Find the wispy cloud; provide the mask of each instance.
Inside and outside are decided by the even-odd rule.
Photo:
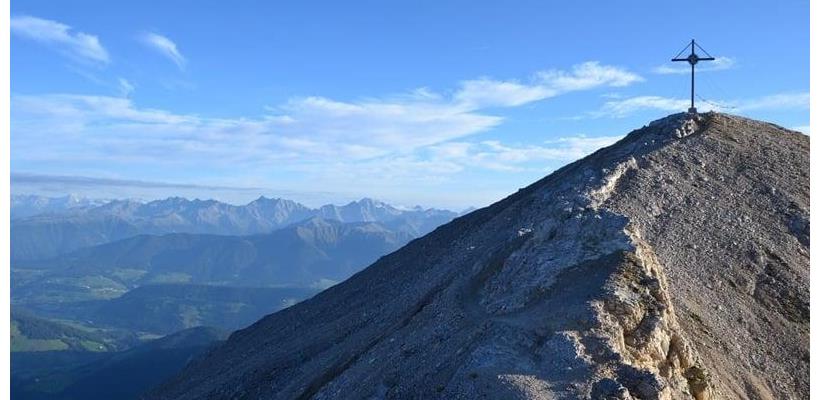
[[[454,193],[461,190],[440,191],[441,185],[447,185],[451,188],[463,183],[459,178],[463,174],[480,174],[485,183],[489,176],[502,176],[504,181],[525,184],[568,162],[589,154],[601,147],[613,143],[621,137],[615,136],[593,137],[578,135],[535,144],[507,144],[497,140],[469,141],[451,141],[417,149],[413,152],[396,154],[351,162],[342,158],[328,159],[320,165],[312,164],[296,166],[296,172],[303,176],[309,176],[313,182],[325,182],[329,187],[335,183],[344,182],[345,187],[355,188],[370,187],[386,191],[404,191],[410,186],[414,191],[432,197],[426,201],[435,202],[447,197],[479,197],[487,201],[499,198],[510,189],[492,190],[488,187],[472,187],[469,193]]]
[[[804,134],[809,135],[810,133],[810,126],[808,125],[804,125],[800,126],[796,126],[791,128],[790,129],[804,133]]]
[[[281,107],[281,112],[271,122],[277,124],[280,133],[300,140],[315,149],[330,145],[328,151],[335,152],[338,145],[357,143],[365,149],[395,151],[428,145],[485,131],[501,123],[502,118],[470,111],[450,103],[433,100],[368,100],[353,102],[342,102],[320,97],[295,98]],[[364,156],[377,154],[364,150]]]
[[[130,82],[127,79],[120,77],[117,81],[121,97],[127,97],[135,90],[135,86]]]
[[[798,109],[808,109],[810,102],[810,96],[808,92],[795,92],[790,93],[785,93],[777,94],[755,98],[737,101],[735,103],[737,108],[743,111],[763,110]]]
[[[84,187],[97,187],[101,186],[108,187],[154,188],[187,189],[223,190],[259,192],[262,188],[250,187],[241,187],[214,185],[205,185],[186,183],[163,182],[108,178],[80,176],[66,175],[56,175],[25,173],[13,173],[11,175],[11,184],[27,184],[50,185],[75,188]]]
[[[600,148],[611,145],[623,136],[605,136],[591,137],[584,135],[570,136],[535,144],[505,144],[497,140],[488,140],[477,142],[448,142],[433,146],[428,149],[429,159],[441,163],[449,163],[455,166],[504,171],[511,171],[527,169],[543,170],[546,165],[573,161],[589,154]]]
[[[507,107],[516,106],[552,97],[569,92],[593,89],[599,87],[622,87],[644,80],[640,76],[620,67],[603,65],[595,61],[591,61],[573,66],[570,71],[556,70],[539,71],[529,82],[495,80],[487,78],[464,81],[454,96],[454,100],[463,107],[472,108]]]
[[[252,118],[211,118],[136,107],[130,99],[119,97],[68,95],[12,96],[15,154],[21,156],[77,157],[128,158],[160,161],[171,154],[208,162],[250,162],[269,163],[283,159],[320,160],[339,157],[351,160],[371,158],[394,152],[407,152],[419,147],[470,135],[490,128],[501,122],[501,118],[462,110],[447,104],[412,101],[384,101],[341,102],[317,97],[294,99],[276,109],[278,113]],[[51,142],[49,153],[43,150],[42,132],[60,133],[65,142],[62,147]]]
[[[56,49],[65,55],[77,61],[92,62],[106,64],[110,61],[108,53],[96,36],[74,30],[69,26],[59,22],[30,16],[18,16],[10,18],[10,28],[12,34],[38,42]]]
[[[599,62],[591,61],[574,66],[571,72],[567,72],[558,70],[549,70],[538,74],[541,80],[561,93],[565,92],[591,89],[597,87],[605,86],[614,87],[623,87],[644,80],[638,75],[621,68],[613,66],[601,65]]]
[[[624,117],[640,111],[649,110],[657,110],[671,112],[685,110],[689,107],[689,100],[674,98],[669,98],[658,96],[639,96],[628,98],[608,101],[598,110],[591,113],[592,117]]]
[[[22,157],[91,157],[106,159],[180,160],[182,155],[210,163],[277,163],[284,159],[297,159],[304,163],[332,159],[361,160],[395,154],[407,154],[419,148],[459,139],[487,131],[503,122],[502,117],[486,113],[483,109],[493,107],[512,107],[570,91],[585,90],[601,86],[623,86],[639,80],[637,76],[621,69],[591,62],[578,65],[569,71],[553,70],[539,73],[539,84],[529,86],[531,93],[522,95],[515,83],[496,81],[488,86],[488,91],[479,90],[481,80],[466,81],[448,95],[423,88],[399,95],[350,101],[341,101],[318,96],[294,98],[280,105],[267,108],[267,113],[257,117],[215,118],[173,113],[169,111],[138,107],[127,97],[116,97],[58,94],[46,95],[17,95],[12,97],[15,150],[26,148],[32,152],[15,151]],[[59,133],[66,142],[43,149],[41,132]],[[120,83],[121,94],[128,95],[134,86],[124,78]]]
[[[734,58],[722,56],[723,57],[716,57],[715,60],[698,63],[697,68],[697,72],[709,72],[727,70],[735,68],[738,64]],[[661,65],[652,69],[653,73],[660,74],[688,74],[692,72],[689,64],[681,65],[685,63],[677,63],[673,65]]]
[[[513,107],[555,96],[557,92],[550,88],[539,84],[524,84],[514,81],[501,81],[486,78],[462,82],[461,88],[455,93],[454,100],[463,107],[470,109],[475,109],[493,107]]]
[[[783,93],[753,98],[706,101],[696,100],[696,107],[702,111],[716,111],[740,113],[762,110],[807,109],[809,105],[809,93],[799,92],[797,93]],[[604,102],[602,107],[586,115],[590,117],[609,117],[620,118],[644,111],[662,111],[667,112],[684,111],[690,106],[690,100],[681,98],[670,98],[658,96],[638,96]]]
[[[165,36],[151,32],[145,32],[139,36],[140,40],[149,47],[175,63],[180,70],[184,70],[187,60],[180,52],[174,42]]]
[[[504,118],[491,112],[501,107],[516,107],[569,92],[604,87],[618,87],[636,82],[641,78],[624,70],[595,63],[586,63],[566,71],[553,70],[539,73],[527,84],[487,79],[489,93],[479,97],[478,79],[457,84],[454,90],[434,91],[426,87],[395,95],[343,101],[319,96],[297,97],[267,108],[260,115],[231,118],[210,117],[139,106],[127,96],[135,85],[124,79],[120,83],[120,96],[96,96],[71,94],[15,95],[11,97],[13,166],[47,165],[57,162],[76,166],[64,173],[102,174],[120,167],[141,170],[170,168],[174,171],[215,171],[226,180],[229,176],[256,186],[286,186],[294,190],[307,191],[322,186],[339,193],[357,187],[378,187],[382,193],[407,191],[407,187],[431,188],[469,171],[524,171],[536,176],[597,148],[602,143],[596,138],[577,137],[531,144],[472,138],[479,133],[489,134],[492,129],[504,122]]]
[[[376,102],[348,103],[327,100],[295,101],[277,109],[290,111],[286,114],[247,118],[223,119],[177,114],[162,110],[139,108],[128,98],[69,95],[28,96],[14,95],[12,99],[12,161],[73,163],[77,165],[105,165],[107,170],[120,163],[132,168],[136,165],[166,166],[186,170],[252,171],[242,180],[256,182],[252,187],[280,186],[282,177],[292,177],[299,182],[311,182],[311,187],[291,182],[289,189],[306,193],[320,186],[339,193],[355,188],[376,187],[384,193],[404,191],[407,187],[432,188],[452,180],[457,174],[467,171],[517,171],[539,175],[615,141],[618,137],[571,136],[534,144],[505,143],[499,140],[469,141],[472,131],[501,121],[495,117],[454,110],[452,106],[429,110],[430,104],[400,103],[378,106]],[[19,188],[25,181],[30,186],[57,192],[57,187],[72,188],[73,192],[103,192],[103,186],[127,186],[135,190],[104,192],[136,194],[142,185],[147,192],[168,193],[163,184],[152,182],[45,176],[16,176],[13,183]],[[488,201],[504,191],[482,194]],[[276,181],[264,179],[276,170]],[[202,193],[201,188],[187,188],[193,193]]]

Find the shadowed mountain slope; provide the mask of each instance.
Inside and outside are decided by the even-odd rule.
[[[92,303],[78,315],[98,324],[132,330],[166,334],[197,326],[210,326],[230,330],[243,328],[263,316],[292,305],[316,293],[319,290],[306,288],[270,288],[234,287],[182,284],[143,285],[118,298]]]
[[[147,396],[152,399],[315,399],[347,398],[536,399],[725,399],[807,398],[809,391],[809,143],[807,136],[762,122],[712,112],[695,118],[685,114],[672,115],[633,132],[617,143],[565,167],[501,201],[457,219],[380,260],[344,282],[231,335],[228,341]]]
[[[227,332],[211,327],[197,327],[184,330],[137,346],[125,351],[111,353],[63,352],[12,353],[13,373],[11,379],[12,398],[20,400],[70,400],[74,399],[95,400],[125,400],[138,398],[141,393],[176,373],[189,362],[202,354],[211,346],[227,337]]]
[[[338,281],[346,278],[383,255],[397,249],[412,239],[411,235],[391,230],[378,223],[346,223],[318,218],[312,218],[265,235],[234,236],[191,234],[144,235],[83,249],[50,260],[19,262],[19,266],[49,271],[48,275],[38,280],[16,287],[14,298],[26,298],[30,294],[42,294],[47,286],[71,277],[102,276],[127,286],[157,283],[178,282],[246,286],[266,286],[290,284],[308,286],[324,280]]]

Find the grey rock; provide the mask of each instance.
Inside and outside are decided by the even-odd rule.
[[[428,399],[706,399],[807,398],[809,391],[809,281],[808,232],[790,216],[809,216],[809,141],[807,136],[766,123],[723,114],[673,115],[630,133],[624,139],[566,167],[492,205],[459,218],[383,258],[346,281],[232,335],[227,342],[145,397],[151,399]],[[743,276],[755,280],[752,296],[748,286],[717,285]],[[761,184],[777,188],[761,194]],[[746,222],[737,215],[754,216]]]

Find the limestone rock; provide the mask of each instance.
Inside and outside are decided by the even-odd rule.
[[[712,112],[698,117],[678,113],[638,129],[617,143],[565,167],[501,201],[457,219],[380,260],[348,280],[300,304],[271,315],[238,332],[224,344],[148,395],[152,399],[695,399],[807,398],[809,393],[809,137],[770,124]]]

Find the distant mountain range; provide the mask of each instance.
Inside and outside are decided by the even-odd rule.
[[[107,200],[100,200],[81,197],[74,195],[68,195],[60,197],[48,197],[36,195],[11,195],[10,209],[11,219],[18,219],[46,213],[59,213],[71,210],[78,210],[90,208],[105,204]]]
[[[146,234],[159,235],[171,233],[184,233],[230,235],[250,235],[267,233],[315,217],[346,223],[376,222],[397,233],[415,237],[426,234],[436,227],[453,219],[458,213],[448,210],[415,208],[401,209],[388,204],[367,198],[341,206],[333,205],[311,208],[290,200],[261,197],[245,205],[237,206],[213,200],[192,200],[176,197],[144,203],[132,200],[114,200],[103,204],[67,198],[51,199],[34,196],[12,196],[14,218],[11,223],[11,261],[45,259],[65,254],[81,248]]]
[[[312,209],[291,200],[260,198],[241,207],[211,200],[188,200],[178,197],[144,203],[132,200],[94,201],[75,197],[45,198],[34,196],[12,196],[11,254],[13,370],[12,385],[15,399],[136,399],[140,392],[165,380],[226,336],[223,332],[243,328],[260,318],[297,303],[345,279],[385,255],[458,216],[454,211],[420,208],[404,209],[366,198],[342,206],[330,205]],[[159,340],[144,342],[163,334],[171,334]]]

